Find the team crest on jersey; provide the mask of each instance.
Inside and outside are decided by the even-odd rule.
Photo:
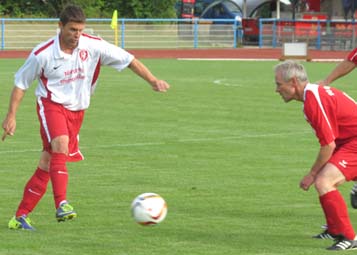
[[[88,53],[87,50],[80,50],[79,55],[79,56],[82,61],[86,61],[88,57]]]

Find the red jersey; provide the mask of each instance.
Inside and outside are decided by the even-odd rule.
[[[348,54],[347,59],[348,61],[353,62],[356,66],[357,64],[357,48],[354,49]]]
[[[304,91],[304,111],[305,117],[315,131],[317,137],[321,146],[323,146],[335,141],[336,145],[339,146],[349,141],[354,138],[357,138],[357,106],[355,101],[345,93],[335,88],[313,84],[307,84]]]

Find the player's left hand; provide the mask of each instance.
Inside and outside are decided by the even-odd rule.
[[[166,92],[170,87],[170,86],[166,81],[162,80],[158,80],[153,83],[155,84],[152,84],[152,87],[154,91],[162,92]]]
[[[300,183],[300,188],[306,191],[307,191],[314,182],[315,179],[313,175],[309,174],[305,176],[304,176]]]

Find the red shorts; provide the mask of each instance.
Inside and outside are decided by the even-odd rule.
[[[74,162],[85,159],[79,149],[79,132],[83,121],[84,115],[84,110],[78,111],[71,111],[65,108],[60,104],[55,103],[45,98],[38,98],[37,103],[37,112],[40,123],[40,132],[42,140],[43,146],[43,150],[51,153],[51,143],[52,139],[62,135],[67,135],[69,138],[68,152],[68,156],[67,161]]]
[[[336,150],[328,162],[334,164],[342,173],[345,177],[347,181],[351,181],[352,180],[357,181],[357,139],[354,139],[336,149]]]

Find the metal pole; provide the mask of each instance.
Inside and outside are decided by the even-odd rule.
[[[280,19],[280,0],[277,0],[277,17],[275,18]]]
[[[356,40],[355,31],[355,0],[352,0],[352,48],[356,46],[354,46],[355,44],[355,38]]]
[[[243,18],[247,18],[247,0],[244,0],[243,3]]]
[[[198,31],[199,27],[198,24],[198,20],[196,17],[194,20],[194,47],[195,49],[198,48]]]
[[[263,46],[263,35],[262,30],[263,32],[263,26],[262,19],[259,19],[259,48],[262,48]]]
[[[0,19],[2,20],[1,23],[1,50],[4,50],[5,48],[5,21],[4,19]]]
[[[123,48],[124,50],[125,46],[125,19],[122,19],[121,26],[121,48]]]
[[[233,33],[234,37],[233,46],[235,48],[237,48],[237,34],[238,30],[237,19],[234,20],[233,29]]]

